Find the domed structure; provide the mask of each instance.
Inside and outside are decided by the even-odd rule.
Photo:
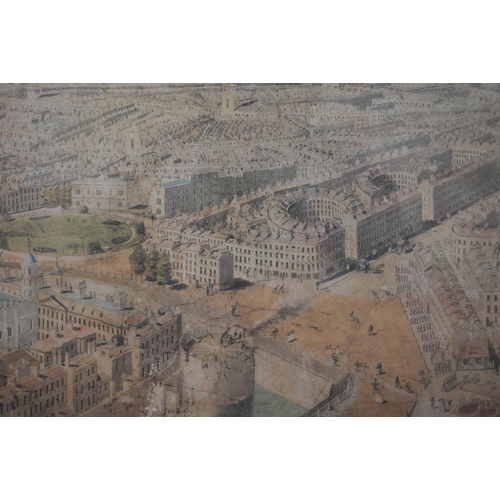
[[[28,251],[28,254],[24,257],[22,261],[22,265],[27,265],[36,264],[37,262],[37,261],[34,255],[32,254],[30,248]]]
[[[56,264],[52,273],[48,276],[45,283],[52,287],[52,290],[56,293],[63,293],[63,279],[62,277],[64,273],[60,266],[58,265],[58,261],[56,257]]]
[[[59,266],[57,262],[52,273],[53,275],[57,275],[59,276],[63,275],[63,271]]]

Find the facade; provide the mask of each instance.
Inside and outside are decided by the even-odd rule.
[[[472,345],[462,345],[458,351],[454,355],[457,365],[456,367],[457,371],[494,370],[494,361],[489,354],[487,345],[474,344]]]
[[[297,166],[288,167],[245,170],[239,175],[223,175],[218,171],[208,171],[192,174],[186,178],[171,180],[159,183],[153,187],[150,198],[150,205],[155,216],[169,218],[203,211],[230,201],[236,196],[246,195],[253,191],[265,188],[266,186],[292,181],[297,175]]]
[[[0,292],[0,350],[17,347],[27,348],[32,345],[36,341],[38,334],[38,264],[35,257],[30,251],[23,259],[21,265],[21,274],[22,278],[20,289],[16,296],[10,293]],[[10,278],[5,278],[1,284],[9,287]]]
[[[182,314],[172,315],[160,316],[154,323],[150,322],[146,319],[139,319],[131,325],[131,339],[133,362],[133,375],[137,381],[142,381],[155,373],[163,370],[169,366],[175,354],[179,349],[179,345],[182,334]]]
[[[474,288],[476,292],[474,298],[474,306],[484,326],[488,329],[497,328],[500,324],[500,278],[499,274],[500,256],[500,235],[499,222],[500,214],[497,203],[488,202],[482,204],[474,210],[469,211],[451,228],[449,242],[454,264],[466,268],[468,272],[469,279],[473,281]]]
[[[422,194],[414,191],[404,194],[400,191],[397,196],[391,196],[371,208],[356,214],[345,214],[342,221],[346,231],[346,258],[356,260],[362,259],[376,254],[396,244],[398,240],[409,236],[421,229],[422,225]]]
[[[500,158],[495,158],[488,160],[477,160],[456,170],[447,173],[436,179],[422,182],[419,187],[423,197],[423,220],[439,221],[467,205],[479,200],[480,198],[492,193],[500,188]]]
[[[139,205],[143,203],[143,199],[139,181],[133,178],[105,177],[87,178],[75,180],[71,184],[71,191],[72,203],[74,207],[81,207],[86,206],[90,211],[103,210],[124,210]]]
[[[195,284],[208,287],[217,290],[223,290],[231,288],[234,283],[234,256],[229,250],[225,250],[207,243],[200,244],[194,239],[183,244],[180,238],[170,242],[167,238],[162,240],[150,239],[144,243],[144,249],[148,252],[155,249],[160,253],[168,256],[172,266],[172,277],[189,284]]]
[[[0,416],[75,416],[84,415],[102,403],[108,401],[132,386],[145,380],[156,372],[168,369],[178,351],[182,330],[182,316],[178,314],[166,315],[155,318],[136,311],[131,318],[123,337],[110,340],[99,339],[96,330],[89,326],[81,327],[73,323],[60,332],[53,331],[48,337],[33,344],[28,351],[21,349],[10,349],[0,357]]]
[[[39,361],[22,349],[17,349],[0,356],[0,372],[4,387],[0,387],[0,417],[13,416],[31,417],[38,416],[54,416],[59,415],[64,416],[68,415],[67,407],[68,395],[68,379],[66,370],[61,366],[52,366],[48,368],[42,368]]]
[[[320,215],[316,223],[298,219],[297,202],[302,199],[315,196],[317,191],[293,191],[280,198],[276,197],[255,206],[250,204],[244,205],[234,202],[224,220],[217,224],[211,229],[193,227],[189,228],[174,221],[166,221],[158,226],[156,238],[146,242],[145,247],[148,252],[155,246],[159,252],[170,252],[174,275],[181,280],[181,273],[177,274],[175,248],[181,254],[182,260],[179,265],[184,267],[189,260],[189,266],[197,262],[194,257],[198,254],[203,261],[203,267],[197,266],[199,272],[195,274],[194,267],[189,267],[195,278],[204,284],[206,279],[210,280],[209,260],[205,258],[209,251],[223,257],[217,276],[221,277],[221,269],[226,269],[228,277],[224,279],[228,284],[231,280],[230,266],[233,257],[234,274],[245,277],[288,280],[292,279],[319,280],[326,279],[344,270],[344,230],[338,223],[320,222]],[[189,280],[189,276],[183,274],[182,279]],[[215,262],[211,267],[215,269]]]

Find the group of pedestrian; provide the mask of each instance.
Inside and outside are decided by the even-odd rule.
[[[447,360],[446,361],[442,361],[437,363],[435,366],[435,371],[436,375],[440,375],[451,371],[451,361]]]
[[[456,373],[454,373],[454,374],[446,378],[443,382],[442,390],[446,392],[451,390],[457,386],[458,385],[458,381]]]
[[[410,323],[413,324],[417,324],[428,323],[429,321],[429,319],[426,314],[418,314],[414,316],[410,316]]]
[[[425,342],[433,340],[436,338],[436,334],[435,334],[434,330],[430,330],[432,331],[426,331],[421,334],[421,337],[422,341],[426,341]]]
[[[417,332],[420,333],[428,331],[432,329],[432,323],[429,321],[427,321],[426,323],[420,324],[417,325]]]
[[[427,342],[423,344],[423,348],[424,352],[433,352],[441,349],[441,341],[439,340],[435,340],[437,341]]]
[[[395,268],[396,273],[404,274],[408,274],[412,273],[412,270],[409,268],[412,266],[396,265]]]

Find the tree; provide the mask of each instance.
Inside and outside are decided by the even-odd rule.
[[[85,206],[82,206],[79,212],[81,214],[88,214],[89,212],[89,211],[88,207],[84,205]]]
[[[147,254],[146,263],[146,279],[152,281],[156,281],[157,277],[157,265],[159,260],[159,256],[158,251],[155,249]]]
[[[92,254],[103,253],[103,250],[101,245],[99,241],[94,241],[96,242],[90,242],[88,245],[88,251],[92,256]]]
[[[136,233],[141,236],[145,235],[145,227],[144,222],[141,222],[136,225]]]
[[[47,206],[56,206],[60,205],[64,207],[70,206],[71,202],[71,185],[66,185],[64,186],[56,186],[49,188],[45,189],[40,195],[39,200],[42,205]]]
[[[157,266],[157,277],[159,282],[166,283],[171,280],[171,265],[169,257],[165,254],[162,254],[159,258]]]
[[[142,246],[139,245],[134,248],[134,251],[130,254],[129,258],[129,262],[132,270],[135,274],[139,274],[141,275],[145,273],[146,267],[146,262],[147,256]]]

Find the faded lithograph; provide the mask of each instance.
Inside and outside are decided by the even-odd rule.
[[[500,412],[499,366],[500,228],[499,84],[0,84],[0,416],[312,416],[498,416]]]

